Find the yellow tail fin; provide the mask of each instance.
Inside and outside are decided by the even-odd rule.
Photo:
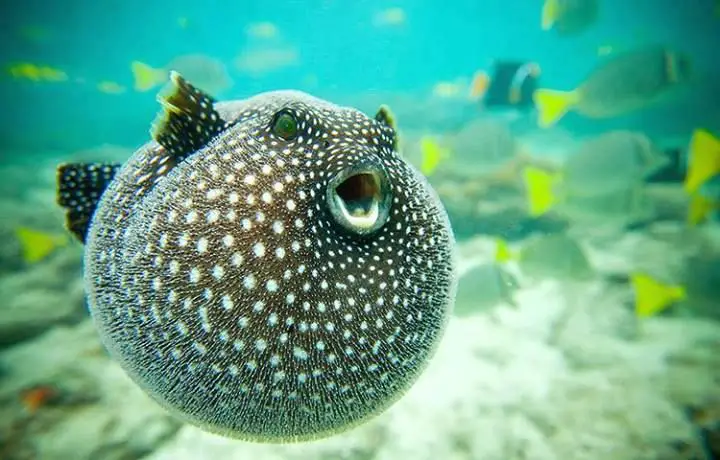
[[[558,0],[545,0],[542,10],[541,22],[541,26],[542,30],[547,30],[551,29],[556,20],[558,16],[559,10],[559,5]]]
[[[67,244],[68,239],[65,235],[61,236],[49,234],[24,227],[16,228],[16,235],[21,245],[24,261],[28,263],[35,263],[45,258],[56,249]]]
[[[506,241],[498,238],[496,242],[495,261],[499,263],[504,263],[509,261],[515,259],[515,255],[509,247]]]
[[[440,146],[436,140],[425,135],[421,140],[421,152],[422,156],[420,170],[426,176],[430,176],[436,169],[442,160],[449,156],[449,151]]]
[[[720,172],[720,140],[715,137],[710,133],[704,130],[696,130],[693,134],[689,148],[689,159],[688,170],[685,181],[685,189],[687,193],[695,193],[703,183]]]
[[[679,286],[669,286],[659,282],[647,275],[643,274],[635,274],[631,276],[631,282],[635,291],[636,307],[636,315],[639,317],[649,317],[667,308],[674,302],[685,298],[685,293],[683,288]]]
[[[481,99],[485,96],[490,84],[490,77],[485,71],[479,71],[474,74],[470,87],[469,99],[474,101]]]
[[[131,64],[131,70],[133,74],[135,91],[147,91],[163,83],[169,77],[164,71],[156,69],[140,61],[133,61]]]
[[[525,168],[523,172],[530,216],[537,217],[546,213],[558,201],[554,189],[559,177],[541,169],[529,166]]]
[[[578,101],[578,95],[577,91],[560,91],[544,89],[537,89],[532,96],[538,111],[538,125],[544,129],[553,125],[567,113]]]
[[[691,198],[688,211],[687,222],[691,227],[704,221],[710,212],[711,212],[719,206],[714,201],[699,194],[694,194]]]

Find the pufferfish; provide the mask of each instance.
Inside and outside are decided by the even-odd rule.
[[[172,71],[168,90],[158,98],[163,108],[151,131],[153,139],[134,153],[125,164],[65,164],[58,167],[58,203],[66,209],[67,227],[85,244],[84,269],[89,308],[103,344],[135,383],[168,411],[209,432],[256,442],[295,442],[326,437],[354,427],[386,410],[416,381],[436,349],[451,311],[456,287],[454,238],[445,209],[424,177],[399,156],[394,118],[384,105],[373,119],[354,109],[338,106],[298,91],[269,91],[241,101],[218,102]]]

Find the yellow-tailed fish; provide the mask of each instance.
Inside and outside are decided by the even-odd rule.
[[[533,217],[538,217],[548,212],[558,201],[558,195],[556,191],[556,187],[560,182],[562,177],[559,173],[554,173],[538,168],[532,166],[524,167],[523,172],[529,215]]]
[[[647,215],[647,210],[641,209],[648,203],[644,196],[644,190],[640,187],[645,179],[667,164],[668,158],[659,151],[646,135],[629,131],[611,131],[582,142],[579,147],[570,154],[558,172],[552,172],[527,165],[524,171],[525,187],[530,216],[540,216],[558,204],[562,204],[562,213],[572,220],[584,219],[590,210],[612,221],[625,219],[624,212],[631,220]]]
[[[496,239],[495,261],[499,263],[505,263],[517,259],[520,254],[513,252],[506,241],[502,239]]]
[[[420,141],[421,155],[422,155],[420,169],[425,176],[429,176],[433,174],[440,163],[450,155],[449,150],[441,146],[436,139],[425,135]]]
[[[139,61],[133,61],[131,64],[131,69],[134,80],[134,89],[137,91],[145,92],[165,83],[168,79],[168,72],[163,69],[158,69]]]
[[[584,250],[576,240],[565,234],[559,233],[555,234],[548,234],[533,238],[523,243],[519,249],[511,249],[506,241],[500,239],[496,240],[495,263],[516,262],[523,274],[529,277],[539,279],[545,278],[583,280],[593,276],[594,272]]]
[[[115,82],[111,81],[102,81],[97,84],[98,91],[108,94],[120,94],[126,91],[125,87]]]
[[[69,242],[68,236],[64,234],[59,235],[36,230],[25,227],[19,227],[14,231],[21,245],[23,260],[27,263],[35,263],[44,259],[58,248],[66,246]]]
[[[655,102],[670,89],[688,81],[690,77],[690,62],[685,56],[663,47],[648,47],[629,52],[614,54],[605,62],[597,67],[579,87],[571,91],[561,91],[546,89],[537,89],[533,96],[538,112],[538,126],[543,127],[552,126],[570,110],[591,118],[609,118],[643,108]]]
[[[543,4],[541,19],[541,28],[546,31],[551,29],[563,36],[575,35],[582,32],[596,22],[599,10],[599,0],[545,0]]]
[[[68,76],[63,70],[49,66],[39,65],[27,62],[9,64],[6,69],[10,76],[16,79],[24,79],[38,82],[42,81],[53,82],[67,81]]]
[[[635,294],[635,312],[638,317],[650,317],[664,310],[676,302],[686,298],[686,293],[684,288],[680,286],[675,286],[662,283],[644,273],[632,274],[630,278]]]
[[[688,170],[685,181],[685,191],[690,194],[697,192],[701,185],[714,176],[720,173],[720,140],[708,131],[699,129],[693,133],[689,147]]]
[[[550,30],[559,14],[559,4],[558,0],[545,0],[543,4],[541,18],[541,26],[542,30]]]
[[[139,61],[133,61],[130,66],[134,79],[134,87],[136,91],[144,92],[165,84],[168,80],[170,71],[177,71],[187,78],[193,81],[195,86],[202,90],[211,94],[218,95],[232,86],[233,82],[228,73],[225,64],[217,59],[201,54],[189,54],[176,57],[159,69]]]
[[[482,99],[485,95],[490,85],[490,77],[487,72],[480,70],[474,74],[471,82],[469,90],[469,99],[473,101]]]
[[[690,196],[690,200],[688,208],[687,221],[688,225],[693,226],[697,225],[706,220],[707,216],[714,211],[720,209],[720,205],[717,200],[706,197],[698,193]]]
[[[503,305],[515,307],[516,303],[514,296],[519,287],[518,280],[500,264],[489,262],[476,265],[466,271],[459,280],[455,300],[455,306],[452,313],[457,317],[465,317],[488,311],[498,306]]]

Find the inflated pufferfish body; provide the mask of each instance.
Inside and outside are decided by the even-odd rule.
[[[455,290],[453,235],[441,202],[422,176],[399,156],[392,116],[382,107],[374,119],[296,91],[269,92],[241,101],[217,103],[173,72],[169,94],[160,99],[165,108],[153,131],[154,140],[141,148],[124,164],[65,164],[58,171],[59,203],[67,209],[68,226],[85,244],[85,277],[90,309],[105,347],[139,386],[167,409],[208,431],[249,440],[275,442],[306,440],[343,432],[389,407],[412,385],[432,355],[440,339],[451,308]]]

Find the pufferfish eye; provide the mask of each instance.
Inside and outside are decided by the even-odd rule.
[[[298,123],[296,117],[290,111],[282,110],[275,115],[272,124],[272,133],[281,138],[287,141],[290,141],[296,138],[298,134]]]
[[[368,163],[348,168],[342,171],[331,180],[326,191],[326,200],[331,214],[335,221],[348,231],[357,235],[368,235],[379,229],[388,221],[391,201],[391,193],[387,173],[379,164]]]

